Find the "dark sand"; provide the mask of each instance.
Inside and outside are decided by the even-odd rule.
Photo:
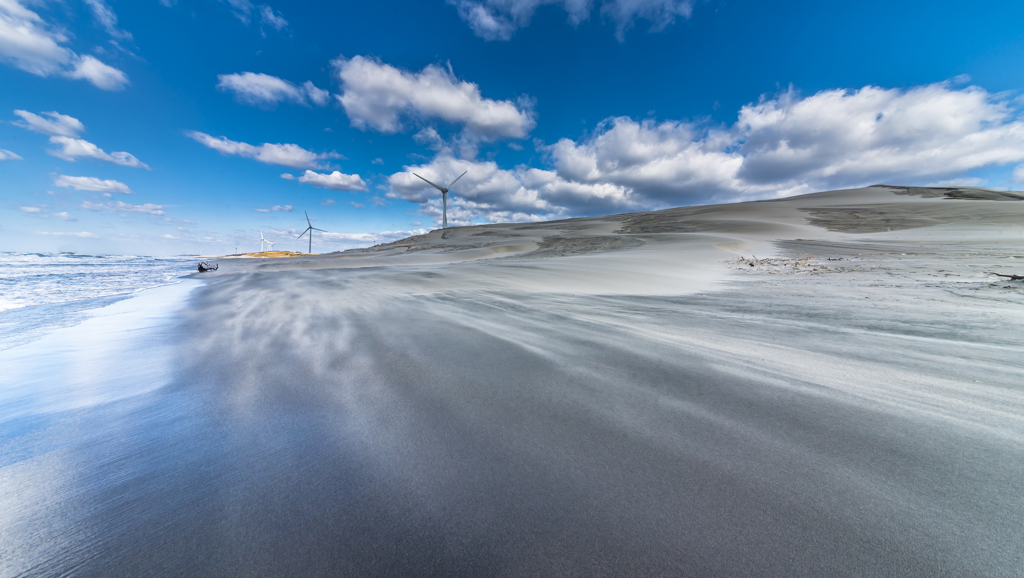
[[[371,251],[289,260],[230,260],[189,295],[186,309],[147,321],[86,323],[57,336],[0,353],[0,362],[20,367],[0,404],[0,576],[490,576],[1021,576],[1024,566],[1024,284],[993,279],[986,271],[1024,270],[1024,204],[871,190],[782,201],[537,225],[462,229]],[[88,361],[127,368],[118,380],[90,366],[73,344],[90,335]],[[864,231],[850,231],[857,210],[868,216]],[[62,370],[39,360],[45,346]],[[66,404],[65,389],[82,403]]]

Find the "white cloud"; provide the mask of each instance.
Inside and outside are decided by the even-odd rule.
[[[14,114],[22,118],[23,122],[15,122],[11,124],[36,132],[52,136],[78,137],[85,129],[84,125],[76,118],[53,111],[43,112],[42,116],[23,110],[14,110]]]
[[[65,46],[69,39],[59,28],[51,27],[35,12],[27,8],[21,0],[0,0],[0,60],[19,69],[42,77],[57,76],[88,80],[98,87],[107,90],[119,90],[128,84],[128,78],[123,72],[101,62],[92,56],[78,54]]]
[[[446,185],[461,174],[467,172],[452,188],[448,198],[450,224],[468,224],[473,217],[493,221],[504,219],[522,221],[539,220],[561,217],[565,210],[541,198],[541,190],[537,185],[552,187],[563,184],[553,172],[519,167],[514,170],[503,170],[493,161],[482,162],[456,158],[445,152],[426,165],[406,167],[406,171],[390,175],[389,179],[390,190],[386,197],[403,199],[420,205],[423,212],[441,221],[441,193],[414,175],[415,173],[435,183]],[[537,181],[541,173],[551,176],[550,182],[542,184]]]
[[[329,174],[318,173],[307,169],[304,175],[300,176],[297,180],[301,183],[310,184],[316,187],[334,190],[353,191],[367,191],[367,185],[358,174],[349,175],[336,171]]]
[[[536,9],[543,5],[556,5],[566,10],[570,24],[574,26],[587,19],[592,8],[592,0],[448,0],[449,4],[455,5],[461,18],[468,23],[476,35],[488,40],[509,40],[517,29],[528,25]]]
[[[289,173],[283,173],[279,176],[283,179],[288,180],[295,180],[295,176]]]
[[[149,169],[150,167],[138,160],[135,156],[123,151],[119,152],[107,153],[96,145],[83,139],[79,139],[62,136],[53,136],[48,140],[53,144],[58,145],[62,148],[46,150],[49,154],[68,161],[74,161],[78,158],[92,158],[128,167]]]
[[[225,137],[216,138],[204,133],[196,131],[189,131],[185,135],[208,147],[227,155],[235,155],[253,159],[266,164],[280,165],[300,169],[321,169],[326,167],[320,161],[327,159],[333,159],[342,158],[337,152],[321,153],[315,153],[302,148],[295,144],[278,144],[266,143],[256,146],[245,143],[230,140]]]
[[[128,32],[118,28],[118,19],[116,14],[110,6],[103,0],[85,0],[86,4],[90,7],[96,20],[106,31],[112,38],[119,40],[132,41],[132,35]]]
[[[50,26],[35,12],[25,7],[20,0],[0,0],[0,60],[29,73],[44,77],[57,75],[75,79],[84,79],[105,90],[119,90],[128,84],[128,79],[124,72],[110,66],[89,55],[80,55],[62,45],[68,42],[68,37],[58,29]]]
[[[588,19],[593,6],[593,0],[448,0],[449,4],[455,5],[461,18],[468,23],[476,35],[488,40],[509,40],[517,29],[527,26],[538,7],[545,5],[555,5],[567,11],[569,23],[574,26]],[[695,0],[603,0],[600,13],[615,23],[617,38],[622,42],[626,30],[633,26],[635,19],[644,19],[651,23],[650,31],[660,31],[675,21],[676,17],[690,18]]]
[[[77,221],[77,218],[73,215],[72,215],[65,211],[65,212],[56,213],[53,215],[64,221],[73,222]]]
[[[20,156],[13,152],[6,149],[0,149],[0,161],[19,160],[24,160]]]
[[[37,214],[41,213],[42,208],[31,206],[19,206],[20,210],[23,212],[33,214]]]
[[[87,80],[102,89],[112,91],[122,90],[129,83],[127,75],[122,71],[106,64],[90,55],[85,55],[76,58],[72,69],[65,74],[70,78]]]
[[[288,23],[281,14],[268,5],[262,5],[256,6],[249,0],[220,0],[226,3],[231,7],[233,15],[247,26],[251,23],[254,12],[258,14],[262,23],[270,26],[279,31],[288,26]],[[160,0],[167,7],[177,0]]]
[[[673,23],[677,17],[690,18],[695,0],[607,0],[602,4],[601,11],[602,15],[611,19],[616,25],[616,37],[621,43],[625,38],[625,31],[633,26],[634,22],[637,18],[649,21],[651,25],[649,30],[653,32],[661,31]]]
[[[955,177],[968,170],[985,166],[1010,164],[1024,160],[1024,121],[1019,120],[1011,102],[976,87],[955,90],[944,82],[905,90],[865,87],[856,91],[830,90],[802,99],[792,90],[777,98],[742,107],[735,129],[739,135],[744,163],[737,175],[752,185],[803,182],[832,187],[845,186],[880,180]]]
[[[126,194],[134,194],[126,184],[115,180],[103,180],[93,177],[68,176],[64,175],[55,175],[53,181],[55,186],[65,188],[71,188],[78,190]]]
[[[265,213],[276,212],[292,212],[294,208],[292,205],[275,205],[264,208],[258,208],[254,210],[257,212]]]
[[[91,232],[83,231],[81,232],[38,232],[36,233],[42,235],[57,236],[69,236],[83,238],[100,238]]]
[[[330,93],[326,90],[318,88],[311,81],[307,81],[303,83],[302,87],[310,101],[317,105],[322,107],[328,105],[330,98]]]
[[[96,203],[88,201],[83,201],[79,203],[79,207],[92,211],[99,211],[105,209],[115,212],[128,213],[139,213],[160,216],[165,214],[163,205],[147,203],[139,205],[135,205],[121,201],[101,203]]]
[[[149,169],[148,165],[138,160],[135,156],[125,152],[107,153],[94,144],[78,137],[80,133],[85,131],[84,125],[76,118],[53,111],[43,112],[42,116],[23,110],[14,110],[15,114],[23,119],[22,122],[14,122],[15,125],[35,132],[50,135],[50,143],[59,145],[60,149],[51,149],[46,152],[52,155],[72,162],[79,158],[92,158],[124,166]]]
[[[415,172],[439,183],[469,170],[449,196],[449,220],[524,220],[545,216],[565,216],[651,209],[700,203],[767,198],[885,182],[966,182],[965,172],[983,167],[1016,164],[1024,162],[1024,120],[1020,120],[1023,104],[972,86],[957,90],[944,82],[905,90],[868,87],[852,91],[830,90],[804,98],[792,91],[743,106],[732,127],[710,127],[697,122],[638,120],[623,117],[611,118],[600,123],[593,134],[579,140],[562,139],[550,146],[538,145],[550,164],[550,170],[520,166],[508,171],[493,163],[458,160],[445,147],[432,162],[391,175],[389,196],[420,204],[424,214],[439,216],[439,194],[410,173]],[[1015,174],[1024,179],[1024,168],[1017,167]]]
[[[344,92],[336,97],[344,108],[353,126],[360,129],[370,128],[386,133],[395,133],[403,130],[402,118],[424,119],[439,119],[464,126],[468,134],[475,138],[490,140],[501,138],[525,138],[535,126],[532,102],[524,98],[516,102],[483,98],[477,84],[458,80],[450,70],[431,64],[419,72],[404,71],[373,58],[356,56],[350,59],[338,58],[332,62]]]
[[[982,186],[987,182],[983,179],[976,177],[964,177],[933,182],[931,183],[925,183],[924,186],[931,187],[959,187],[963,186],[968,187]]]
[[[279,31],[288,26],[288,22],[283,17],[280,12],[275,12],[270,6],[262,5],[259,8],[262,22],[274,28],[275,30]]]
[[[321,206],[333,206],[337,203],[332,199],[325,199],[325,200],[321,202]]]
[[[338,233],[330,232],[318,233],[318,237],[329,244],[346,248],[366,247],[366,246],[394,241],[416,235],[420,235],[429,232],[426,228],[407,231],[387,231],[371,233]]]
[[[272,106],[285,101],[308,106],[310,102],[318,106],[325,106],[329,101],[329,92],[318,88],[310,81],[306,81],[303,85],[299,86],[277,77],[260,73],[245,72],[241,73],[218,75],[218,81],[217,88],[223,91],[232,92],[239,101],[247,104],[259,106]]]
[[[19,0],[0,0],[0,59],[22,70],[44,77],[61,73],[65,71],[75,56],[74,52],[62,46],[69,38],[57,30],[51,30],[38,14],[24,7]]]
[[[373,159],[371,162],[373,164],[383,165],[384,163],[383,159],[378,157],[378,158]]]
[[[1020,184],[1024,184],[1024,164],[1022,164],[1017,166],[1014,170],[1012,174],[1012,179],[1014,183]]]
[[[241,21],[246,25],[249,25],[251,21],[251,15],[254,10],[254,5],[248,0],[221,0],[227,3],[232,9],[232,13]]]

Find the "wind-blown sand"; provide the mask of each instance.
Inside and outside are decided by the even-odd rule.
[[[991,275],[1024,271],[1024,195],[976,189],[874,187],[779,200],[542,223],[463,227],[345,253],[283,259],[232,259],[206,274],[173,324],[134,342],[125,369],[172,345],[166,385],[123,398],[123,384],[102,403],[71,408],[4,385],[0,397],[0,575],[395,575],[934,576],[1020,576],[1024,563],[1024,285]],[[0,363],[32,365],[31,344],[0,352]],[[85,385],[68,380],[72,389],[106,387],[100,376]]]

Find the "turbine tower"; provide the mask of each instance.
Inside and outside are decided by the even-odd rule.
[[[256,242],[259,243],[261,248],[261,252],[264,252],[264,243],[270,243],[269,241],[264,238],[262,231],[260,231],[260,240]]]
[[[443,228],[447,228],[446,207],[446,196],[452,186],[468,172],[467,170],[454,180],[446,187],[442,187],[430,181],[415,173],[412,173],[416,176],[442,192],[443,202]]]
[[[308,225],[307,229],[303,231],[303,233],[298,236],[297,239],[308,233],[309,235],[309,249],[308,253],[312,254],[311,251],[312,231],[317,230],[317,231],[326,232],[324,230],[312,227],[308,214],[304,212],[307,219],[307,223]]]

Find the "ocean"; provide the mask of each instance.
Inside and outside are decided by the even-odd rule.
[[[195,271],[199,258],[194,256],[158,257],[123,255],[89,255],[73,253],[32,253],[0,252],[0,351],[31,341],[57,328],[75,325],[87,317],[90,311],[122,300],[141,290],[180,282],[183,276]]]

